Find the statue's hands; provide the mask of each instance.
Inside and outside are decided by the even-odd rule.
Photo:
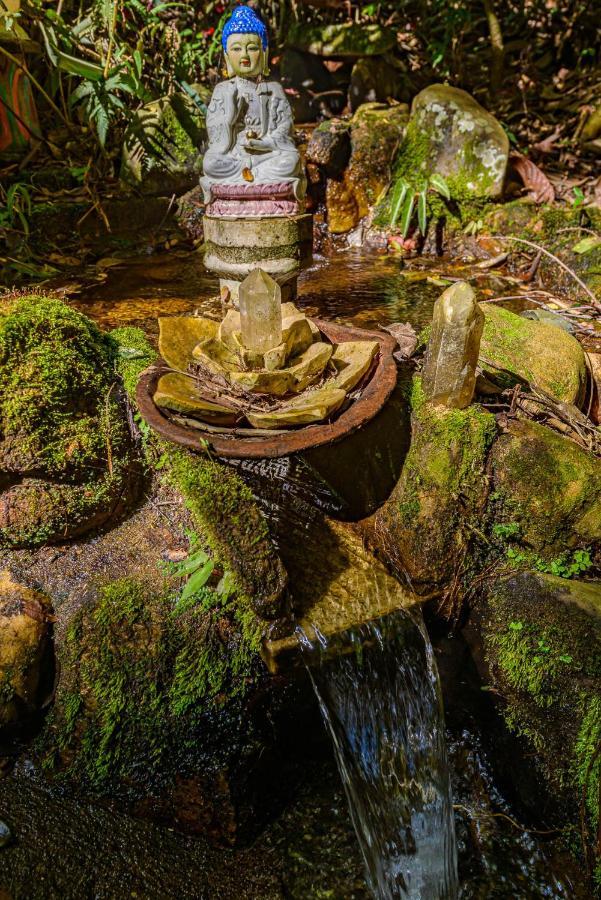
[[[244,149],[252,153],[262,153],[271,152],[273,149],[272,145],[265,140],[252,138],[247,138],[244,144]]]

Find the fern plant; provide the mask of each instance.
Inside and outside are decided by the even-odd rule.
[[[432,191],[437,193],[450,201],[450,192],[447,182],[440,174],[434,173],[418,191],[403,179],[399,179],[394,187],[391,199],[390,216],[390,227],[393,228],[400,222],[402,237],[406,238],[410,230],[416,214],[417,214],[417,226],[420,233],[425,236],[427,228],[428,193]]]

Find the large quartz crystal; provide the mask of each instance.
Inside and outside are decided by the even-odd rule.
[[[462,409],[468,406],[473,398],[480,344],[484,322],[484,316],[475,298],[474,290],[466,282],[458,282],[450,287],[439,297],[434,306],[432,328],[426,355],[423,377],[423,388],[426,398],[434,404]]]
[[[252,271],[239,286],[239,302],[242,343],[248,350],[263,353],[279,345],[282,341],[282,308],[280,287],[274,279],[262,269],[258,268]]]

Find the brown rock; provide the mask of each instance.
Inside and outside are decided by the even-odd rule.
[[[8,726],[17,726],[38,710],[43,697],[46,677],[49,673],[51,604],[47,597],[15,582],[9,573],[5,571],[0,574],[0,731]]]

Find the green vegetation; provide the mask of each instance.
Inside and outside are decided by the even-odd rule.
[[[536,753],[535,761],[554,792],[565,829],[579,822],[582,796],[585,797],[590,839],[594,842],[599,812],[599,736],[601,732],[601,659],[598,620],[591,610],[591,604],[599,604],[598,588],[545,575],[524,574],[506,580],[497,585],[488,601],[484,632],[486,652],[495,685],[505,698],[504,715],[508,727],[523,737]]]
[[[113,437],[116,402],[114,396],[113,350],[110,342],[91,321],[56,298],[28,295],[0,300],[0,416],[4,441],[11,441],[25,468],[55,474],[85,475],[107,456],[109,439]]]
[[[177,770],[177,766],[194,748],[211,713],[233,700],[242,698],[258,674],[259,627],[252,630],[248,618],[243,636],[235,625],[240,620],[237,596],[206,584],[195,591],[186,604],[178,603],[178,591],[166,581],[158,592],[145,583],[127,578],[100,587],[96,604],[81,609],[70,623],[60,655],[63,676],[49,727],[38,747],[46,769],[82,780],[87,787],[100,791],[124,786],[135,794],[147,781]]]
[[[98,515],[108,515],[130,480],[130,440],[114,366],[115,346],[91,321],[58,298],[36,295],[10,295],[0,301],[0,466],[12,476],[29,478],[15,496],[11,528],[0,536],[5,544],[36,544],[83,529]]]

